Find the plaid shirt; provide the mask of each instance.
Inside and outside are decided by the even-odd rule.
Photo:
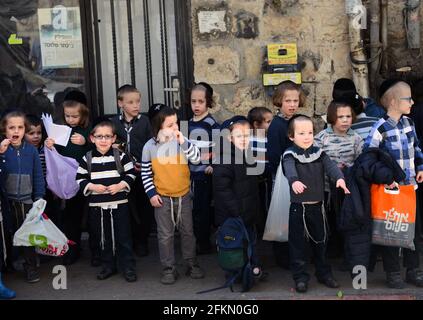
[[[397,162],[404,171],[406,175],[405,179],[401,184],[409,185],[408,184],[416,185],[416,166],[418,171],[423,171],[423,155],[421,150],[418,145],[419,142],[417,138],[413,121],[409,118],[403,115],[398,122],[386,115],[373,126],[373,127],[365,142],[364,148],[373,147],[378,147],[389,153]]]

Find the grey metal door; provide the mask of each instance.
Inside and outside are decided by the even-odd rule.
[[[175,11],[175,1],[169,0],[98,0],[92,2],[93,6],[92,11],[94,16],[97,65],[98,100],[102,113],[107,115],[116,114],[117,110],[116,95],[117,88],[124,84],[134,84],[141,92],[141,112],[146,112],[152,103],[163,103],[176,108],[181,107],[180,88],[180,81],[178,73],[178,64],[177,41]]]

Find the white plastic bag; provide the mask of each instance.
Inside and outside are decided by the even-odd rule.
[[[263,236],[263,240],[271,241],[286,242],[288,241],[289,220],[290,196],[289,183],[282,171],[282,164],[280,163],[276,174],[272,196]]]
[[[33,246],[36,248],[36,252],[40,254],[52,256],[63,256],[68,251],[70,242],[66,237],[43,212],[46,205],[46,200],[40,199],[34,203],[21,227],[14,233],[13,244],[15,246]]]

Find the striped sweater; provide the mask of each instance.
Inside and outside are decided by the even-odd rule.
[[[92,153],[91,174],[89,175],[87,168],[87,161],[86,156],[83,157],[77,171],[76,180],[85,196],[89,196],[89,206],[94,207],[111,207],[128,202],[127,196],[130,190],[131,185],[135,179],[135,173],[132,161],[129,158],[126,154],[122,153],[120,156],[121,162],[124,172],[121,176],[118,172],[112,149],[103,155],[98,150],[94,149]],[[100,184],[106,186],[120,183],[122,180],[127,187],[112,196],[110,193],[104,193],[100,194],[96,192],[87,190],[90,184]]]
[[[343,164],[350,168],[353,165],[356,158],[361,154],[363,147],[364,142],[362,138],[356,133],[351,129],[347,131],[346,135],[339,135],[335,133],[329,124],[328,127],[315,136],[314,141],[314,145],[320,148],[329,156],[331,160],[335,161],[338,165]]]
[[[141,176],[146,193],[151,198],[158,194],[171,197],[180,197],[188,193],[190,188],[190,173],[188,165],[188,160],[194,164],[200,163],[200,153],[198,148],[186,139],[184,143],[180,146],[176,140],[165,143],[158,143],[153,137],[144,146],[142,154],[142,165]]]

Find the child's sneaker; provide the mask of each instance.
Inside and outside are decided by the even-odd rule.
[[[38,271],[34,268],[29,268],[27,269],[26,270],[26,281],[29,283],[35,283],[40,281],[40,277]]]
[[[189,266],[187,271],[186,274],[186,275],[191,277],[193,279],[201,279],[205,277],[205,274],[201,267],[197,264],[196,264]]]
[[[161,283],[164,284],[173,284],[175,283],[177,278],[178,278],[178,273],[175,267],[166,267],[162,272]]]

